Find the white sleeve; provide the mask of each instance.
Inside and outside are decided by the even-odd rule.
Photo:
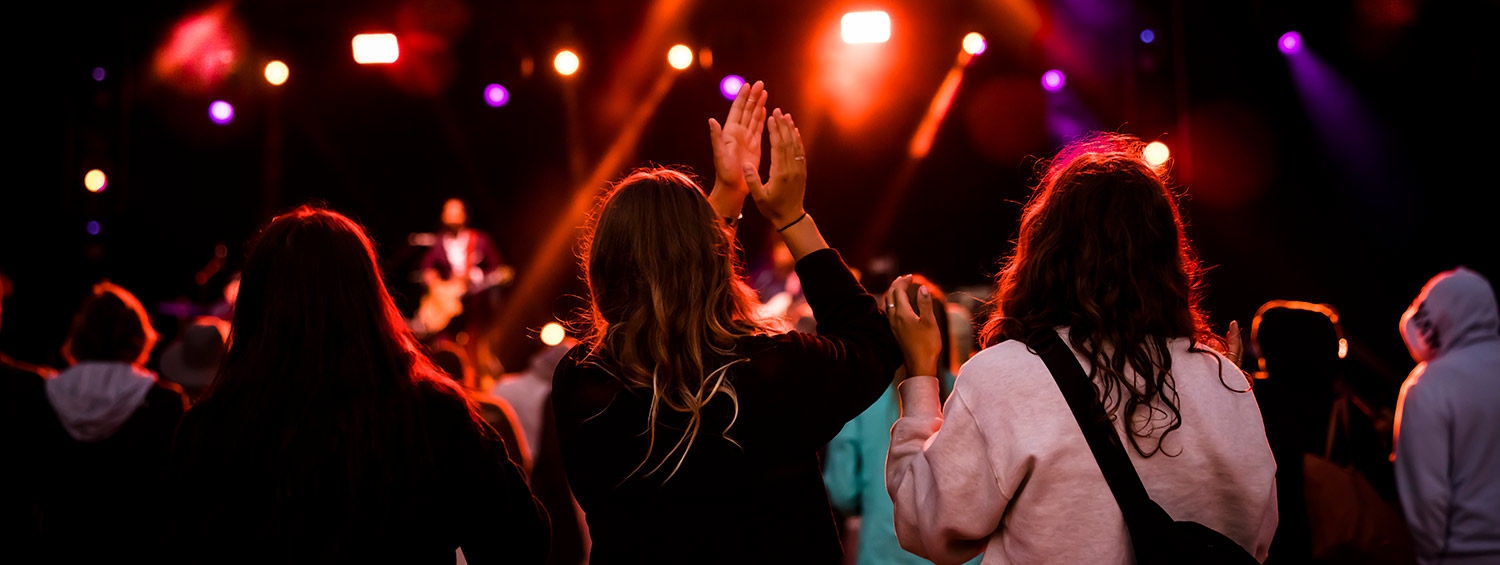
[[[957,390],[951,395],[945,408],[939,408],[939,382],[933,377],[908,378],[899,388],[903,413],[892,429],[892,440],[886,467],[886,484],[894,506],[895,528],[901,547],[936,563],[961,563],[983,552],[988,539],[998,528],[1013,489],[1004,490],[989,461],[986,442],[974,416]]]

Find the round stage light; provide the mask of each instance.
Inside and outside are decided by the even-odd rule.
[[[86,231],[91,235],[98,235],[101,230],[101,224],[97,221],[89,221],[86,225]]]
[[[264,75],[269,84],[280,86],[285,83],[289,76],[289,67],[283,62],[278,60],[274,60],[267,64],[264,70]]]
[[[1062,89],[1066,82],[1066,78],[1063,72],[1057,69],[1052,69],[1045,72],[1042,76],[1041,82],[1044,89],[1050,92],[1056,92]]]
[[[97,82],[101,82],[105,79],[106,75],[105,69],[102,67],[95,67],[92,71],[91,75],[93,79]]]
[[[1282,35],[1278,41],[1278,48],[1284,54],[1293,54],[1300,51],[1302,47],[1302,39],[1299,32],[1295,31],[1289,31]]]
[[[979,55],[985,52],[987,48],[987,44],[986,40],[982,34],[976,32],[972,32],[963,37],[962,44],[964,51],[971,55]]]
[[[1153,42],[1156,37],[1155,32],[1151,29],[1145,29],[1140,32],[1139,36],[1141,43],[1149,44]]]
[[[1154,167],[1159,166],[1166,162],[1170,157],[1170,152],[1169,148],[1165,143],[1158,141],[1154,141],[1147,145],[1143,151],[1143,155],[1147,162]]]
[[[540,332],[540,337],[543,343],[549,346],[559,345],[566,337],[566,332],[562,325],[556,322],[552,322],[545,325]]]
[[[508,90],[501,85],[492,83],[486,86],[484,93],[485,102],[490,106],[498,108],[506,105],[509,99]]]
[[[216,100],[209,105],[209,114],[212,121],[217,124],[221,125],[225,125],[231,122],[234,116],[234,108],[229,102],[222,100]]]
[[[554,66],[557,72],[564,76],[570,76],[576,73],[580,66],[580,59],[575,53],[569,50],[562,50],[554,57]]]
[[[692,64],[693,56],[692,49],[684,45],[679,44],[674,46],[669,50],[668,57],[669,64],[674,68],[680,70],[688,68]]]
[[[720,87],[720,91],[722,96],[727,99],[733,100],[746,82],[743,78],[737,75],[728,75],[721,80]]]
[[[97,193],[105,189],[107,185],[107,176],[101,169],[94,169],[87,172],[84,179],[84,186],[88,191]]]

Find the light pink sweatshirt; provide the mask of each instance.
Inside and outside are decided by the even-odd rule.
[[[984,551],[984,564],[1051,563],[1127,564],[1135,561],[1123,517],[1062,395],[1042,360],[1019,342],[1008,341],[984,350],[964,365],[945,407],[939,408],[937,379],[930,377],[909,378],[901,385],[902,415],[893,428],[886,472],[886,486],[893,500],[897,535],[903,548],[937,563],[960,563]],[[1188,339],[1171,340],[1172,374],[1180,401],[1181,427],[1167,435],[1162,452],[1145,459],[1126,441],[1126,448],[1150,496],[1176,520],[1197,521],[1230,537],[1263,562],[1277,524],[1275,465],[1255,399],[1239,369],[1218,354],[1188,352]],[[1139,440],[1148,451],[1157,443],[1153,440]],[[1164,426],[1165,416],[1157,414],[1157,428]],[[1086,373],[1090,362],[1079,356]],[[1115,428],[1124,437],[1119,417]]]

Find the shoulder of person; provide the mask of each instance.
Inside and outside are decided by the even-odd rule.
[[[986,348],[975,355],[962,366],[954,382],[954,391],[962,393],[966,400],[987,403],[1020,397],[1016,394],[1039,388],[1056,392],[1055,385],[1044,362],[1023,343],[1012,339]]]

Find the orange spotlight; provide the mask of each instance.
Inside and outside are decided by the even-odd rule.
[[[1160,166],[1170,158],[1170,151],[1168,147],[1164,142],[1156,141],[1147,145],[1143,151],[1143,156],[1152,167]]]
[[[84,186],[88,191],[97,193],[103,190],[107,184],[107,176],[101,169],[94,169],[87,172],[84,179]]]
[[[693,53],[691,49],[685,45],[679,44],[670,48],[668,55],[668,61],[671,66],[676,69],[681,70],[688,68],[692,63],[693,57]]]
[[[552,322],[545,325],[540,332],[540,337],[543,343],[549,346],[557,345],[563,341],[566,336],[566,332],[562,325],[556,322]]]
[[[841,36],[844,42],[849,44],[866,43],[883,43],[889,40],[891,33],[891,24],[889,15],[883,11],[870,11],[866,12],[851,12],[844,14],[841,20]]]
[[[267,81],[273,85],[281,85],[285,83],[289,76],[289,67],[283,62],[278,60],[274,60],[267,64],[264,70],[264,75]]]
[[[580,59],[575,53],[569,50],[562,50],[554,57],[554,67],[558,73],[564,76],[569,76],[575,74],[578,70],[580,66]]]
[[[705,47],[698,51],[698,58],[701,68],[708,69],[712,68],[713,62],[713,54],[711,48]]]
[[[971,32],[964,37],[962,41],[962,45],[965,52],[971,55],[978,55],[984,53],[987,48],[987,42],[983,35],[976,32]]]
[[[399,47],[396,35],[391,33],[373,33],[369,34],[357,34],[352,41],[352,48],[354,60],[360,64],[386,64],[395,62],[399,57]]]

